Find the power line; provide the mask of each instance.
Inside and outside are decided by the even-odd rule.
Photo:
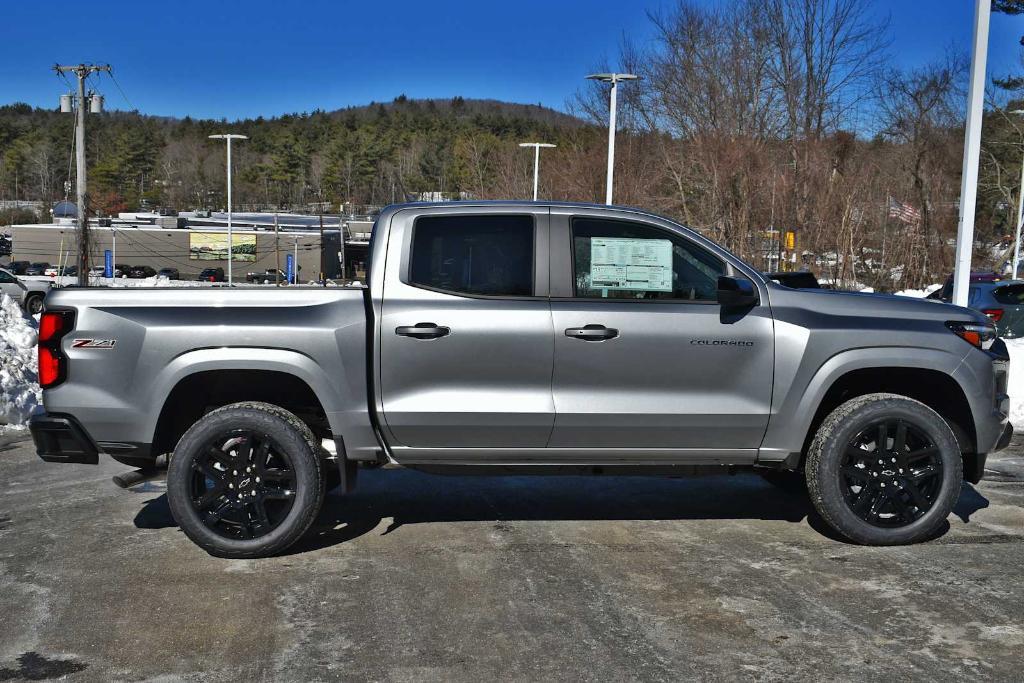
[[[112,70],[107,72],[108,75],[115,85],[115,86],[125,101],[129,106],[131,110],[136,110],[138,109],[129,99],[114,76]]]

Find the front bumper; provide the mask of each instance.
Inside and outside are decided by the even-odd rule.
[[[29,423],[29,428],[39,457],[43,460],[49,462],[89,464],[98,464],[98,450],[94,442],[82,426],[73,417],[55,414],[40,414],[32,417]]]

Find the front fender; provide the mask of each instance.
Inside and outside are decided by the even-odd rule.
[[[967,354],[927,348],[898,346],[882,347],[863,347],[836,353],[817,367],[800,366],[789,378],[777,376],[771,417],[758,457],[762,462],[778,462],[802,451],[805,440],[819,406],[834,383],[851,371],[878,368],[923,369],[941,372],[953,378],[968,397],[971,389],[964,386],[961,374],[956,373]]]

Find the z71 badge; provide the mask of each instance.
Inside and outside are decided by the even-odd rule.
[[[116,340],[112,339],[73,339],[72,348],[112,349],[116,345]]]

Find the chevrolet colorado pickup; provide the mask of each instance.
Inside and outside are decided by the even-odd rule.
[[[479,203],[389,206],[376,220],[366,287],[252,289],[62,289],[49,295],[39,331],[39,372],[46,410],[30,423],[39,456],[50,462],[97,463],[100,452],[144,469],[167,456],[167,494],[173,515],[185,533],[208,553],[226,557],[259,557],[283,551],[306,531],[320,510],[328,480],[348,491],[360,466],[398,465],[440,472],[573,472],[686,474],[751,469],[775,476],[803,476],[813,504],[827,523],[849,540],[866,544],[904,544],[933,536],[958,498],[963,480],[979,481],[987,454],[1005,446],[1012,432],[1008,419],[1008,355],[991,322],[982,313],[929,300],[782,287],[698,233],[658,216],[629,208],[555,203]]]

